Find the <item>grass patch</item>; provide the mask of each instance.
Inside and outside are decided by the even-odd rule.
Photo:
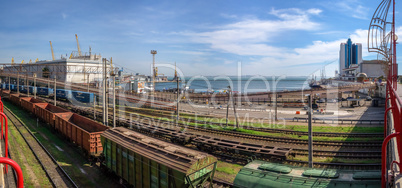
[[[16,161],[20,166],[23,172],[24,178],[24,185],[27,187],[32,187],[36,186],[33,179],[36,179],[40,187],[52,187],[51,183],[47,177],[45,172],[35,157],[33,153],[29,148],[29,147],[18,131],[13,124],[9,120],[9,139],[12,137],[16,140],[9,140],[10,152],[11,152],[12,159]],[[28,172],[29,169],[33,172]]]
[[[221,161],[218,161],[216,170],[215,174],[215,178],[216,178],[227,181],[228,182],[233,182],[237,174],[243,166],[242,165],[234,164],[229,163]]]

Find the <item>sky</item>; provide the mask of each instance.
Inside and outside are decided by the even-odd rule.
[[[202,75],[206,76],[223,75],[263,75],[308,76],[325,67],[327,75],[331,76],[338,67],[340,43],[345,42],[350,37],[353,42],[363,44],[363,60],[377,59],[377,53],[367,53],[367,31],[373,14],[381,0],[339,0],[333,1],[311,0],[260,1],[222,0],[174,0],[170,1],[92,0],[84,1],[62,0],[23,0],[19,1],[0,1],[0,63],[10,63],[13,57],[18,64],[24,59],[26,63],[31,59],[48,60],[52,59],[49,41],[52,41],[56,58],[78,50],[74,34],[78,34],[81,50],[87,53],[92,47],[92,52],[107,58],[113,57],[113,63],[124,68],[126,72],[150,74],[152,61],[151,50],[157,50],[156,61],[160,73],[172,77],[174,70],[165,68],[176,63],[180,71],[186,76]],[[402,18],[397,9],[396,16],[397,34],[402,33]]]

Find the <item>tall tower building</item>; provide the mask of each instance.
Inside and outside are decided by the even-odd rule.
[[[344,73],[343,69],[348,68],[353,64],[360,64],[362,61],[362,44],[360,43],[352,43],[351,39],[349,38],[346,43],[341,43],[340,47],[339,68],[339,73],[342,75]]]

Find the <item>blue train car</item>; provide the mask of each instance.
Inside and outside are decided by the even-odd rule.
[[[80,102],[85,103],[93,103],[94,99],[94,95],[93,93],[78,91],[72,91],[72,93],[73,99],[74,99]]]
[[[27,87],[23,85],[20,85],[19,88],[19,92],[23,93],[27,93]]]
[[[42,95],[47,96],[53,94],[54,90],[50,88],[44,87],[41,87],[37,88],[37,93],[38,95]]]
[[[5,84],[5,89],[7,89],[7,91],[10,87],[10,90],[15,91],[16,91],[16,88],[14,84]]]
[[[32,94],[36,93],[37,91],[37,87],[31,86],[29,86],[29,93]]]
[[[58,89],[56,89],[56,97],[62,99],[67,99],[67,100],[72,98],[72,90]]]

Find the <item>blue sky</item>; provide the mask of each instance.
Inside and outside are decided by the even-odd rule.
[[[338,64],[339,52],[339,44],[350,36],[353,42],[363,43],[363,59],[377,59],[376,54],[367,52],[367,31],[372,15],[381,0],[348,0],[326,1],[319,0],[251,1],[234,0],[230,1],[216,0],[188,1],[133,1],[123,0],[109,1],[35,0],[33,1],[1,1],[0,6],[0,62],[4,63],[11,62],[12,57],[18,62],[39,59],[51,59],[49,41],[52,41],[56,57],[76,51],[75,33],[78,35],[82,51],[87,51],[90,45],[93,53],[99,53],[104,57],[113,57],[113,62],[133,72],[149,74],[152,60],[150,50],[157,50],[156,62],[162,64],[176,64],[186,76],[197,75],[234,75],[238,72],[237,67],[241,61],[241,74],[246,75],[280,75],[295,76],[308,75],[324,66],[328,69],[326,74],[331,75]],[[159,73],[172,75],[173,71],[161,67]],[[402,17],[396,14],[398,32]]]

